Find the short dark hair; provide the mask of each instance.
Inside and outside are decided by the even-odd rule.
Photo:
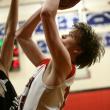
[[[99,39],[99,37],[89,25],[85,23],[78,23],[74,24],[74,27],[80,31],[81,35],[79,45],[83,51],[77,58],[75,64],[76,62],[76,65],[80,68],[82,68],[86,66],[88,67],[95,63],[96,61],[100,61],[101,56],[103,56],[105,52],[104,48],[102,44],[101,39]]]

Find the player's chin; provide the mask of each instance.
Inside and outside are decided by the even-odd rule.
[[[60,0],[59,7],[58,9],[61,10],[67,9],[71,8],[77,4],[80,0]]]

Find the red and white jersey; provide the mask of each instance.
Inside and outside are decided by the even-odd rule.
[[[69,92],[70,85],[72,84],[74,77],[75,70],[75,66],[73,66],[73,70],[72,71],[67,78],[64,83],[56,87],[57,86],[53,87],[48,86],[43,82],[42,78],[47,65],[49,61],[49,60],[46,59],[41,65],[37,67],[36,73],[31,77],[22,95],[21,96],[19,108],[19,110],[62,110],[60,109],[64,106],[64,102],[67,96],[67,95]]]

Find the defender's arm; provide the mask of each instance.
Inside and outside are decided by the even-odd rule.
[[[14,44],[14,38],[17,25],[18,17],[18,0],[12,0],[11,3],[10,9],[6,25],[5,33],[5,37],[1,51],[1,61],[7,73],[9,71],[12,61],[13,52]]]

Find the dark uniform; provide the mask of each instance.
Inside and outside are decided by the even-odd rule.
[[[17,110],[18,104],[18,102],[17,95],[13,86],[8,78],[3,71],[0,70],[0,110]]]

